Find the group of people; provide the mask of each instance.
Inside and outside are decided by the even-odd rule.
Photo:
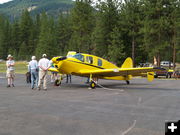
[[[46,90],[47,90],[47,78],[48,70],[51,66],[51,62],[47,59],[47,55],[45,54],[43,54],[41,59],[40,59],[38,63],[35,56],[32,56],[32,60],[29,62],[28,69],[31,75],[31,89],[34,89],[36,87],[39,91],[41,88],[42,82],[43,84],[43,89]],[[13,57],[12,55],[8,55],[6,63],[7,68],[7,72],[6,76],[7,76],[8,83],[7,87],[15,87],[14,84],[14,77],[15,77],[14,73],[15,67],[14,69],[15,63],[13,59]]]
[[[31,60],[28,65],[28,72],[30,73],[31,79],[31,89],[35,89],[41,90],[42,87],[44,90],[47,90],[47,80],[48,70],[52,65],[53,67],[52,61],[48,60],[46,54],[43,54],[41,59],[40,59],[38,63],[35,56],[32,56]],[[7,88],[8,87],[15,87],[14,84],[14,77],[15,77],[14,73],[15,67],[14,69],[15,63],[14,59],[13,61],[13,56],[9,54],[7,58],[8,60],[6,62],[7,70],[7,74],[6,74],[8,82]],[[58,80],[57,73],[58,72],[52,72],[51,78],[51,82],[54,82],[57,78]],[[68,83],[68,79],[71,84],[71,75],[66,75],[66,83]],[[43,87],[42,86],[43,83]]]
[[[48,70],[51,66],[51,64],[49,60],[47,59],[47,55],[45,54],[43,54],[41,59],[40,59],[38,63],[35,56],[32,56],[32,60],[29,62],[28,69],[31,74],[31,89],[34,89],[36,84],[36,87],[39,91],[41,88],[42,82],[43,84],[43,89],[46,90],[47,90],[47,78]]]

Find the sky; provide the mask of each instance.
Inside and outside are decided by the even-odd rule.
[[[5,3],[13,0],[0,0],[0,4]],[[93,0],[95,2],[98,0]],[[74,1],[76,0],[71,0]]]
[[[0,4],[5,3],[13,0],[0,0]]]
[[[13,0],[0,0],[0,4],[2,4],[8,2]],[[93,2],[97,2],[97,0],[93,0]],[[74,1],[76,0],[72,0]]]

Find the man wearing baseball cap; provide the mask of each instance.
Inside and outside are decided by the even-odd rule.
[[[14,77],[15,77],[14,73],[15,67],[14,69],[15,63],[13,59],[13,57],[10,53],[7,58],[9,60],[6,61],[7,71],[6,78],[7,76],[8,83],[7,88],[12,87],[10,86],[14,87]]]
[[[48,69],[49,69],[51,65],[50,66],[50,62],[47,58],[47,55],[45,54],[43,54],[41,59],[40,59],[38,64],[39,68],[39,75],[38,88],[36,89],[40,90],[41,89],[41,85],[43,81],[43,89],[46,90],[47,90],[47,77]]]

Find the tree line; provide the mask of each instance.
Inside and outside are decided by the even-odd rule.
[[[161,60],[166,60],[176,62],[180,62],[180,0],[126,0],[122,2],[118,0],[110,0],[100,1],[93,7],[91,0],[76,0],[74,7],[65,14],[61,13],[56,18],[49,16],[44,12],[35,16],[31,16],[27,10],[23,11],[21,17],[13,22],[11,22],[4,16],[0,14],[0,58],[5,60],[8,54],[12,54],[16,60],[29,60],[32,55],[36,55],[39,59],[43,53],[46,53],[51,59],[53,56],[66,55],[67,51],[74,51],[92,54],[102,57],[116,63],[118,65],[122,64],[126,57],[132,57],[133,61],[136,65],[140,62],[153,62],[154,57],[156,58],[159,66]]]

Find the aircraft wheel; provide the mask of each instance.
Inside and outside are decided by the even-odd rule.
[[[92,89],[95,89],[96,85],[97,84],[93,81],[91,81],[90,86]]]
[[[55,80],[54,85],[56,86],[60,86],[61,85],[61,81],[62,80],[59,79]]]
[[[130,81],[126,80],[127,85],[131,84],[130,83]]]
[[[154,78],[158,78],[158,76],[156,75],[154,75]]]

